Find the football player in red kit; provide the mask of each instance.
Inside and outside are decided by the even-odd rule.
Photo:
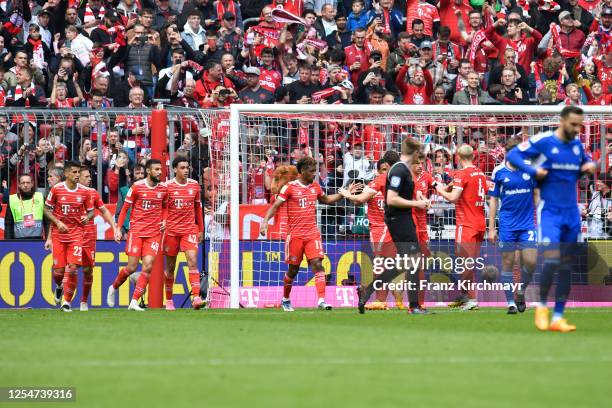
[[[85,227],[85,233],[83,241],[83,254],[82,258],[83,274],[82,289],[80,304],[80,311],[88,311],[88,299],[93,281],[93,267],[95,263],[95,257],[97,234],[97,227],[92,218]],[[113,230],[113,235],[116,239],[117,226],[112,215],[105,206],[101,198],[96,189],[90,188],[91,180],[91,174],[88,166],[82,166],[80,170],[79,183],[83,185],[89,192],[91,201],[94,208],[99,210],[104,220],[110,225]],[[117,243],[120,240],[115,239]]]
[[[176,176],[166,183],[167,189],[167,219],[163,242],[164,252],[166,257],[165,280],[166,310],[175,310],[172,295],[177,255],[180,251],[184,251],[189,271],[189,280],[193,297],[192,305],[195,310],[202,308],[203,302],[200,296],[200,275],[197,264],[198,248],[199,244],[203,239],[204,226],[200,193],[200,188],[198,182],[188,177],[190,170],[188,158],[184,156],[178,156],[173,159],[172,166]]]
[[[155,159],[151,159],[146,162],[145,168],[147,175],[145,179],[135,182],[128,192],[118,220],[118,225],[123,225],[128,208],[132,208],[130,219],[130,229],[127,240],[126,253],[128,260],[126,267],[122,268],[113,283],[107,290],[107,303],[109,307],[114,307],[117,290],[137,268],[142,258],[142,268],[128,310],[145,311],[139,305],[138,300],[144,293],[148,284],[153,263],[161,244],[162,233],[165,228],[166,212],[165,208],[167,191],[166,185],[160,182],[162,171],[161,161]],[[115,238],[120,240],[120,231],[116,232]]]
[[[72,312],[71,303],[77,283],[77,269],[82,263],[83,242],[85,231],[85,226],[94,216],[93,207],[88,189],[78,183],[81,164],[67,161],[64,165],[65,181],[57,184],[52,187],[45,202],[44,216],[53,224],[52,232],[53,275],[63,273],[63,299],[61,303],[61,311]]]
[[[331,310],[332,306],[325,302],[325,293],[326,281],[322,261],[325,256],[320,232],[316,220],[316,205],[317,201],[323,204],[332,204],[342,199],[342,195],[338,193],[329,196],[324,194],[319,183],[315,181],[317,162],[311,157],[304,157],[298,160],[297,167],[299,178],[284,185],[276,200],[268,210],[261,225],[260,234],[266,235],[269,221],[283,203],[287,202],[288,226],[288,232],[285,244],[285,262],[290,266],[284,278],[284,293],[281,305],[284,311],[293,311],[289,297],[294,279],[297,274],[304,255],[315,275],[315,284],[318,297],[318,309]]]
[[[485,212],[485,206],[488,187],[486,176],[479,168],[473,165],[474,153],[472,146],[465,144],[458,148],[457,155],[461,169],[455,172],[452,184],[448,186],[437,184],[436,189],[448,202],[456,203],[456,256],[475,259],[479,256],[486,229]],[[475,290],[467,290],[463,295],[448,306],[455,307],[460,307],[464,310],[471,310],[478,309]],[[474,281],[474,269],[466,269],[460,279],[470,282]]]

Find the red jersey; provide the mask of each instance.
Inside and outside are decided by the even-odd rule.
[[[612,87],[612,66],[608,67],[603,61],[599,60],[593,60],[594,63],[597,69],[598,77],[602,84],[603,94],[611,94],[610,87]]]
[[[119,115],[116,120],[115,125],[125,129],[132,130],[138,127],[145,128],[145,133],[129,136],[125,139],[128,143],[128,148],[132,148],[136,147],[141,148],[148,147],[147,130],[149,129],[151,121],[149,117],[145,116],[137,115]],[[135,145],[131,145],[133,141]]]
[[[466,226],[477,231],[486,231],[485,220],[485,211],[486,193],[488,189],[486,176],[481,170],[473,165],[469,167],[456,171],[454,175],[454,179],[452,184],[454,189],[461,189],[462,191],[460,198],[456,203],[456,226]]]
[[[144,238],[149,237],[153,237],[161,233],[162,212],[162,208],[167,195],[167,188],[163,183],[159,183],[154,187],[150,187],[146,182],[145,178],[134,183],[128,192],[124,202],[132,206],[130,217],[130,231],[134,236]]]
[[[363,49],[358,49],[354,44],[346,48],[345,49],[345,58],[346,64],[350,69],[350,66],[357,62],[360,62],[360,68],[357,70],[351,71],[350,78],[351,82],[355,85],[357,85],[358,79],[361,73],[366,72],[369,68],[369,58],[371,50],[371,46],[367,43],[365,43]]]
[[[97,190],[92,188],[83,187],[88,190],[91,202],[94,209],[101,210],[105,208],[104,204]],[[93,217],[85,227],[85,242],[97,240],[97,228],[95,224]]]
[[[258,166],[249,170],[247,179],[248,183],[247,189],[248,203],[254,203],[254,200],[267,200],[266,190],[265,185],[265,175],[271,172],[264,167]]]
[[[321,187],[316,181],[309,185],[304,185],[299,180],[295,180],[288,183],[283,187],[278,195],[278,200],[287,202],[287,217],[288,233],[293,238],[311,239],[319,237],[320,233],[316,221],[316,203],[323,194]]]
[[[367,203],[367,215],[371,227],[385,227],[384,215],[385,197],[386,178],[387,174],[385,173],[381,173],[373,180],[368,184],[367,188],[376,191],[376,193]]]
[[[166,227],[166,231],[168,235],[177,236],[196,233],[198,230],[195,217],[195,211],[202,211],[200,192],[200,185],[194,180],[188,178],[185,184],[181,184],[174,178],[166,183],[167,193],[167,205],[168,211]]]
[[[378,161],[384,153],[386,144],[386,135],[378,129],[376,125],[366,125],[363,132],[364,150],[365,152],[372,153],[374,161]]]
[[[434,187],[432,185],[434,180],[431,174],[423,170],[414,180],[415,185],[414,194],[415,192],[414,198],[417,199],[416,193],[419,191],[422,193],[425,198],[428,198],[430,190]],[[413,218],[418,232],[419,231],[427,231],[427,210],[425,209],[413,208]]]
[[[440,0],[439,5],[439,13],[441,22],[441,26],[446,26],[454,28],[458,26],[457,17],[455,13],[457,9],[461,10],[462,19],[466,26],[468,26],[469,18],[469,13],[472,9],[468,0],[465,0],[461,5],[457,6],[453,0]],[[460,43],[462,40],[461,34],[459,30],[451,29],[451,33],[450,40],[456,43]]]
[[[433,23],[441,21],[438,10],[435,6],[426,2],[422,2],[419,0],[408,0],[407,11],[407,18],[406,31],[410,34],[412,34],[412,22],[416,19],[421,19],[424,24],[424,33],[426,36],[433,37]]]
[[[60,232],[57,228],[52,228],[52,236],[54,241],[63,242],[75,242],[82,243],[84,238],[85,230],[85,226],[81,224],[80,219],[90,211],[94,209],[93,208],[88,188],[78,184],[74,190],[70,190],[63,181],[52,187],[45,202],[46,206],[53,209],[53,215],[66,226],[68,231],[65,233]]]
[[[281,86],[282,80],[282,76],[279,71],[273,69],[269,70],[262,67],[260,70],[260,86],[264,89],[268,90],[274,94],[275,90]]]

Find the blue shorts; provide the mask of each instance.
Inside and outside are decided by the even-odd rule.
[[[499,233],[499,246],[502,251],[513,251],[518,249],[535,248],[537,241],[537,235],[535,229],[527,230],[506,231],[500,228]]]
[[[541,201],[537,211],[538,225],[538,238],[540,243],[546,244],[575,243],[581,241],[581,216],[577,205],[570,208],[552,208]]]

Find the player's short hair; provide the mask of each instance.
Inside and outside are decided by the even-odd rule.
[[[187,156],[181,155],[176,155],[172,162],[172,168],[177,168],[180,162],[186,162],[189,166],[189,160]]]
[[[421,149],[421,144],[417,139],[410,137],[408,137],[403,140],[401,147],[401,153],[404,155],[411,155],[417,152]]]
[[[412,25],[411,25],[414,30],[415,25],[424,25],[424,21],[421,19],[417,19],[419,18],[412,20]]]
[[[299,159],[296,165],[297,171],[301,174],[303,169],[307,168],[308,167],[316,167],[317,163],[315,159],[311,157],[307,156],[300,159]]]
[[[64,172],[69,172],[71,169],[72,168],[76,167],[80,169],[82,164],[76,161],[65,161],[64,164]]]
[[[154,164],[160,164],[161,166],[161,161],[157,159],[150,159],[146,161],[145,166],[146,169],[150,169]]]
[[[91,172],[91,169],[88,167],[90,166],[82,165],[80,167],[80,172],[87,171]]]
[[[508,139],[505,146],[505,151],[508,152],[521,143],[522,141],[519,137],[513,136]]]
[[[377,170],[380,171],[383,165],[388,163],[382,158],[378,160],[376,164],[377,166]]]
[[[571,105],[567,106],[565,106],[562,110],[560,114],[561,118],[567,118],[570,114],[583,115],[584,113],[583,109],[577,106]]]
[[[419,163],[425,163],[426,159],[426,155],[421,151],[420,150],[416,157]]]
[[[472,147],[471,146],[467,144],[463,144],[457,149],[457,153],[460,158],[464,160],[473,160],[474,155],[474,151]]]
[[[385,162],[391,166],[392,166],[401,159],[398,153],[394,150],[388,150],[383,154],[382,158]]]

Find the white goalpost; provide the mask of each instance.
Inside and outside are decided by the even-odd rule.
[[[246,307],[277,307],[282,293],[282,277],[287,268],[283,261],[284,237],[282,215],[276,215],[269,236],[261,237],[257,232],[265,209],[274,198],[271,185],[274,172],[279,166],[294,163],[302,155],[312,155],[318,162],[317,180],[329,194],[350,181],[369,182],[376,173],[376,162],[385,150],[397,149],[402,139],[408,136],[419,138],[425,147],[427,157],[426,170],[445,181],[452,172],[452,159],[456,146],[470,142],[482,155],[481,165],[487,174],[500,162],[500,148],[509,137],[526,138],[557,125],[561,106],[494,106],[320,105],[255,105],[235,104],[227,111],[200,111],[209,129],[214,197],[207,229],[207,255],[210,279],[209,304],[213,307],[233,308]],[[323,263],[328,277],[327,297],[337,307],[356,305],[355,284],[371,278],[371,261],[368,249],[367,206],[357,206],[344,200],[336,206],[317,206],[317,216],[327,256]],[[601,168],[605,173],[608,161],[606,135],[612,132],[612,110],[608,107],[585,106],[585,131],[580,136],[588,151],[599,155]],[[454,236],[454,208],[433,196],[434,207],[427,216],[432,250],[442,254],[450,254]],[[314,288],[310,270],[302,268],[292,293],[298,307],[313,307]],[[448,279],[444,271],[430,271],[429,279]],[[428,294],[428,302],[438,301],[437,294]],[[586,204],[588,194],[586,190],[579,195]]]

